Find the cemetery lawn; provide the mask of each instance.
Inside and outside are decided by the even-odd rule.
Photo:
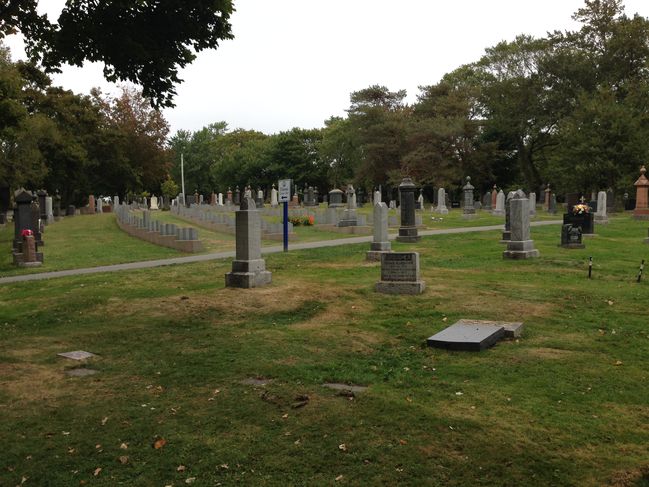
[[[0,294],[0,485],[67,485],[235,485],[266,486],[331,485],[510,485],[649,486],[649,329],[646,310],[649,282],[635,282],[640,262],[649,255],[649,245],[643,244],[647,224],[619,216],[607,226],[596,225],[597,237],[586,240],[586,250],[561,250],[559,225],[531,229],[541,257],[530,261],[503,261],[499,231],[426,237],[416,244],[393,244],[393,250],[418,250],[426,291],[420,296],[387,296],[372,291],[380,272],[378,264],[365,261],[366,244],[273,254],[265,259],[274,281],[267,287],[250,290],[224,289],[224,274],[230,270],[230,260],[3,285]],[[461,318],[525,322],[524,336],[479,353],[451,352],[426,347],[425,339]],[[321,386],[327,381],[368,387],[352,396]],[[55,354],[82,349],[99,355],[81,364]],[[99,371],[88,377],[68,377],[65,372],[81,366]],[[587,257],[594,258],[593,279],[587,280]]]
[[[44,252],[44,265],[33,268],[18,268],[13,265],[11,251],[14,234],[13,222],[0,228],[0,247],[4,250],[0,255],[0,277],[12,275],[89,267],[174,257],[181,255],[178,251],[164,247],[157,246],[128,235],[119,228],[112,213],[95,214],[63,218],[54,224],[45,227],[43,238],[45,245],[38,250]]]

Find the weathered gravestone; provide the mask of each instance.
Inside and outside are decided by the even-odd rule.
[[[381,254],[381,280],[374,286],[377,292],[388,294],[409,294],[407,295],[421,294],[425,288],[425,282],[420,280],[419,263],[419,254],[416,252],[389,252]]]
[[[42,265],[43,261],[43,256],[42,252],[38,252],[35,239],[31,231],[32,230],[23,230],[21,247],[13,252],[13,264],[22,267],[36,267]]]
[[[438,191],[438,204],[436,212],[440,214],[448,214],[448,209],[446,203],[446,193],[444,188],[439,188]]]
[[[401,225],[398,232],[397,241],[402,242],[418,242],[420,239],[416,225],[415,212],[415,186],[410,177],[406,177],[402,181],[399,187],[400,199],[400,203]]]
[[[519,189],[512,198],[510,204],[510,215],[511,237],[507,244],[507,250],[503,252],[503,258],[510,259],[524,259],[539,257],[539,251],[534,248],[534,242],[530,238],[530,226],[529,201],[526,197],[524,192]]]
[[[238,185],[235,187],[234,198],[234,205],[238,206],[239,205],[241,204],[241,193],[239,188]]]
[[[474,205],[474,186],[470,184],[471,179],[470,176],[466,176],[466,185],[462,188],[463,190],[463,218],[471,218],[475,215],[476,211]]]
[[[345,209],[343,218],[338,223],[338,227],[343,227],[356,226],[358,225],[356,203],[355,195],[355,191],[352,185],[350,184],[347,189],[347,208]]]
[[[640,169],[640,176],[637,181],[633,184],[636,188],[635,204],[635,208],[633,211],[633,217],[637,220],[645,220],[649,219],[649,181],[645,175],[647,171],[643,165]]]
[[[496,195],[496,200],[494,208],[492,211],[492,215],[497,216],[501,216],[505,215],[505,197],[504,193],[501,189]]]
[[[490,210],[492,209],[491,200],[491,191],[486,191],[482,199],[482,209],[486,210]]]
[[[328,192],[328,207],[333,208],[344,207],[343,198],[343,192],[339,189],[335,188]]]
[[[427,339],[428,346],[450,350],[469,351],[480,351],[492,346],[498,341],[503,338],[517,338],[521,335],[523,328],[523,322],[502,322],[479,320],[461,320]]]
[[[46,222],[48,225],[54,223],[53,206],[53,199],[51,196],[47,196],[45,199],[46,217]]]
[[[279,205],[278,198],[278,191],[275,187],[274,183],[272,184],[271,195],[271,207],[275,208]]]
[[[373,236],[373,241],[370,248],[366,255],[367,260],[380,260],[383,253],[391,251],[391,244],[388,238],[388,208],[386,204],[382,202],[374,203],[373,214],[373,223],[374,227]]]
[[[530,192],[529,197],[529,211],[530,217],[535,217],[536,215],[536,193],[532,192]]]
[[[506,244],[511,238],[511,214],[510,216],[511,200],[514,195],[514,191],[510,191],[507,196],[505,202],[505,225],[504,229],[500,243]]]
[[[581,230],[579,226],[574,226],[571,224],[562,224],[561,242],[560,246],[564,248],[573,249],[579,249],[586,248],[582,241],[582,234]]]
[[[257,208],[263,208],[264,206],[264,194],[262,189],[258,188],[256,195],[255,203]]]
[[[600,224],[608,224],[607,209],[607,193],[604,191],[599,191],[597,197],[597,210],[594,216],[594,221]]]
[[[150,210],[159,210],[158,198],[154,195],[150,197]],[[99,204],[101,205],[101,198]]]
[[[235,259],[232,263],[232,272],[225,274],[225,287],[249,288],[265,286],[271,282],[271,272],[265,270],[265,261],[261,256],[261,221],[259,213],[256,209],[254,201],[250,198],[245,198],[241,203],[240,209],[235,213],[236,237],[236,252]]]
[[[32,202],[34,198],[31,192],[24,189],[25,188],[21,188],[14,193],[14,198],[15,206],[13,211],[14,229],[13,249],[20,249],[22,244],[23,236],[22,234],[24,230],[31,230],[33,234],[38,228],[38,223],[34,227],[34,221],[32,217]]]

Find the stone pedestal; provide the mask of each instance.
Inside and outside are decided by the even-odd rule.
[[[402,181],[399,187],[400,199],[401,225],[398,232],[397,241],[402,242],[418,242],[420,239],[416,225],[415,212],[415,190],[416,188],[410,177],[406,177]]]
[[[466,183],[463,189],[463,218],[470,219],[475,217],[476,211],[474,205],[474,186],[470,184],[471,179],[468,175],[466,178]]]
[[[373,218],[374,222],[373,242],[371,244],[370,251],[367,252],[366,257],[367,260],[377,261],[381,260],[381,254],[391,251],[391,244],[388,238],[388,209],[386,204],[378,201],[374,206]]]
[[[265,270],[265,260],[261,258],[261,222],[259,212],[256,208],[254,201],[250,198],[244,198],[235,216],[236,232],[236,255],[232,265],[232,272],[225,274],[225,287],[250,288],[265,286],[271,282],[271,272]]]
[[[534,242],[530,238],[530,226],[529,201],[521,190],[518,190],[511,199],[510,204],[510,213],[511,239],[507,244],[507,250],[503,252],[503,258],[510,259],[524,259],[539,257],[539,251],[534,248]]]

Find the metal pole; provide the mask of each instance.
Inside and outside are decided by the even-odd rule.
[[[590,257],[589,258],[589,263],[588,278],[591,279],[592,274],[592,270],[593,260],[592,256]]]
[[[183,153],[181,153],[181,189],[183,197],[183,199],[182,204],[185,205],[186,198],[185,193],[184,169],[184,162]]]
[[[288,252],[288,202],[284,202],[283,205],[283,248],[284,252]]]

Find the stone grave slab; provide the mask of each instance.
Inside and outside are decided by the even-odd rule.
[[[96,355],[92,353],[84,351],[72,351],[70,352],[60,353],[56,355],[66,358],[74,360],[78,360],[78,361],[87,359],[93,357],[97,356]]]
[[[81,367],[82,368],[76,368],[64,371],[67,376],[76,377],[83,377],[95,374],[99,372],[97,370],[85,368]]]
[[[450,350],[471,351],[481,351],[492,346],[499,340],[505,336],[505,330],[503,326],[489,325],[481,325],[456,323],[427,339],[428,346]]]
[[[521,336],[523,329],[523,322],[508,322],[500,321],[478,320],[474,320],[462,319],[456,322],[456,323],[468,325],[485,326],[483,325],[499,326],[503,327],[505,331],[504,338],[517,338]]]
[[[338,391],[348,391],[354,393],[359,393],[364,392],[367,388],[367,386],[353,385],[341,383],[323,383],[322,386],[326,388],[332,389]]]

